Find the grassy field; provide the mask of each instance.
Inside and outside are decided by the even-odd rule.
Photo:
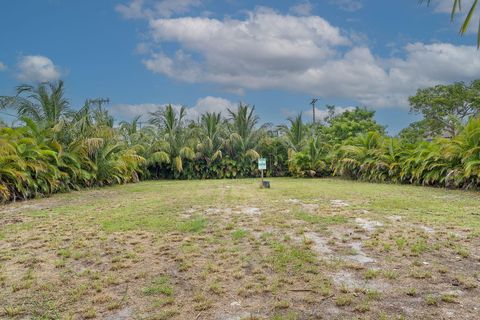
[[[340,180],[272,179],[272,190],[258,189],[259,180],[245,180],[189,181],[157,181],[57,195],[51,198],[11,204],[0,207],[0,318],[27,319],[216,319],[229,320],[252,319],[480,319],[480,193],[407,186],[371,184]]]

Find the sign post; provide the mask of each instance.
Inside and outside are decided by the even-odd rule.
[[[261,181],[262,189],[264,186],[264,172],[262,171],[266,170],[266,158],[259,158],[258,161],[258,168],[261,172]]]

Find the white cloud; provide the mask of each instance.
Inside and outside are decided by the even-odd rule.
[[[335,55],[334,46],[341,46],[349,44],[349,40],[341,34],[340,29],[333,27],[325,20],[317,16],[301,17],[282,15],[263,8],[250,13],[245,20],[226,19],[221,20],[198,17],[187,17],[172,19],[154,19],[150,21],[151,34],[156,43],[175,42],[182,48],[173,55],[168,56],[162,52],[152,54],[144,63],[149,70],[182,80],[191,82],[206,81],[222,83],[227,87],[236,88],[243,88],[245,83],[249,83],[248,88],[259,86],[258,79],[262,77],[276,78],[281,73],[305,70],[321,61],[325,61]],[[190,53],[202,56],[202,63],[192,59]]]
[[[329,116],[329,113],[327,109],[323,109],[315,108],[315,112],[316,122],[318,122],[322,121]],[[346,106],[348,107],[335,106],[334,115],[339,115],[347,111],[351,111],[355,110],[355,107]],[[311,107],[310,109],[303,111],[303,115],[307,117],[307,121],[310,120],[310,122],[313,118],[313,111]]]
[[[365,40],[359,39],[358,35],[344,31],[318,16],[296,16],[279,13],[267,8],[258,8],[243,19],[195,17],[165,18],[150,19],[149,24],[151,40],[149,44],[150,51],[142,61],[148,70],[182,81],[192,83],[213,83],[230,92],[242,93],[246,90],[278,89],[304,93],[325,98],[340,98],[355,101],[359,104],[375,107],[407,106],[407,100],[418,88],[443,83],[472,80],[480,76],[480,56],[474,46],[457,46],[446,43],[427,44],[423,43],[412,43],[398,49],[398,55],[404,58],[387,58],[374,55]],[[165,43],[174,44],[177,48],[175,52],[155,51],[155,47],[164,47]]]
[[[0,61],[0,72],[1,72],[7,69],[7,67],[4,63]]]
[[[347,11],[352,12],[360,10],[363,6],[363,4],[361,0],[330,0],[330,4],[331,3],[338,6],[341,9]]]
[[[235,104],[228,100],[223,98],[217,97],[208,96],[204,98],[198,99],[194,107],[188,109],[188,116],[195,119],[207,112],[213,113],[211,112],[221,113],[225,118],[227,115],[227,109],[235,107]]]
[[[22,81],[29,82],[42,82],[55,81],[59,79],[61,75],[61,71],[48,57],[37,55],[31,55],[27,56],[22,56],[17,65],[18,69],[17,78]]]
[[[203,113],[210,112],[222,113],[222,116],[227,116],[227,109],[235,106],[235,104],[225,98],[208,96],[203,98],[198,99],[193,107],[187,107],[187,120],[197,120]],[[149,113],[156,111],[160,108],[164,107],[168,104],[162,104],[147,103],[143,104],[119,104],[110,107],[110,110],[115,117],[121,120],[129,120],[137,116],[142,116],[142,121],[147,121],[149,118]],[[181,108],[181,104],[172,104],[173,107],[178,110]]]
[[[290,8],[290,12],[300,16],[306,16],[310,15],[313,9],[313,6],[310,1],[307,0],[307,1],[300,3],[291,7]]]
[[[181,14],[189,12],[193,8],[201,6],[201,0],[164,0],[160,1],[146,0],[132,0],[127,4],[120,4],[116,6],[116,10],[126,19],[139,19],[144,18],[151,19],[157,17],[162,17],[167,18],[177,14]]]

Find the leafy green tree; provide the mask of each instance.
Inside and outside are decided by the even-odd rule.
[[[428,124],[425,120],[421,120],[412,123],[407,127],[403,129],[398,133],[398,137],[404,141],[410,143],[416,143],[424,140],[430,137],[430,134],[428,128]]]
[[[260,140],[258,144],[258,148],[259,153],[263,157],[267,159],[267,170],[266,172],[268,176],[284,176],[288,174],[288,151],[285,142],[276,135],[272,134],[265,134]]]
[[[411,107],[411,112],[423,115],[425,128],[431,136],[448,135],[450,138],[456,136],[463,126],[471,117],[476,116],[480,113],[480,80],[476,80],[467,85],[466,83],[460,82],[449,85],[439,85],[432,87],[418,90],[416,95],[410,97],[409,100]]]
[[[326,120],[325,125],[317,128],[317,133],[323,136],[324,141],[327,141],[329,144],[334,145],[339,144],[346,140],[355,136],[373,131],[382,134],[385,132],[385,128],[376,122],[374,118],[375,112],[364,108],[357,107],[353,110],[348,110],[340,114],[335,114],[335,108],[331,105],[330,108],[331,115]]]

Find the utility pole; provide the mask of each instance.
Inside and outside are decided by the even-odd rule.
[[[313,98],[310,104],[312,105],[313,117],[313,122],[315,125],[316,121],[315,111],[315,107],[316,101],[317,103],[319,99],[317,98]]]

